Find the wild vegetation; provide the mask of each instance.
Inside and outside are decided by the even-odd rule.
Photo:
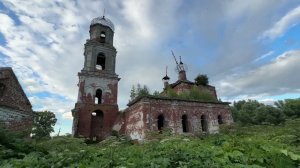
[[[118,136],[111,137],[99,143],[93,144],[88,144],[82,139],[72,138],[68,136],[53,137],[53,139],[40,141],[30,140],[25,140],[1,130],[0,135],[0,167],[103,167],[201,167],[246,167],[257,168],[262,167],[283,168],[296,167],[300,166],[300,119],[289,120],[283,125],[274,126],[268,125],[258,125],[243,127],[236,125],[222,127],[220,134],[214,135],[204,135],[200,137],[196,137],[188,135],[178,136],[170,136],[167,131],[162,134],[156,133],[149,134],[149,140],[143,143],[138,144],[122,136]]]
[[[39,138],[24,138],[24,135],[10,132],[0,127],[0,167],[81,167],[164,167],[168,168],[179,167],[242,167],[257,168],[261,167],[280,168],[300,167],[300,119],[299,115],[300,107],[299,105],[300,99],[289,99],[282,101],[277,101],[275,107],[262,104],[254,100],[240,101],[234,103],[232,107],[234,116],[235,124],[231,125],[221,125],[220,134],[194,136],[189,134],[181,135],[172,135],[169,130],[165,130],[161,133],[155,132],[151,132],[147,133],[148,140],[142,143],[138,143],[127,138],[127,137],[116,134],[99,143],[93,143],[84,139],[76,138],[69,136],[56,136],[49,139],[49,132],[44,134]],[[56,120],[47,112],[44,114],[49,117],[51,122],[40,122],[52,127]]]
[[[238,123],[243,125],[256,124],[273,124],[277,125],[283,123],[288,119],[299,118],[300,116],[300,98],[296,99],[290,99],[282,100],[275,102],[275,106],[267,105],[257,102],[259,101],[253,100],[246,100],[248,101],[243,100],[236,102],[234,102],[232,107],[231,108],[232,113],[234,121]]]
[[[131,101],[140,96],[152,96],[166,98],[182,99],[189,100],[208,101],[215,102],[217,101],[215,97],[212,96],[209,92],[204,90],[200,90],[197,86],[193,86],[190,90],[179,94],[175,92],[172,88],[168,87],[167,87],[163,93],[157,92],[159,91],[154,91],[152,95],[151,93],[146,85],[142,86],[139,84],[138,83],[135,87],[133,84],[130,94],[130,100],[128,101]]]

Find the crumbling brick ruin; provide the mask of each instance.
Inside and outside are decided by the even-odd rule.
[[[0,70],[0,124],[11,130],[16,131],[30,131],[32,126],[33,118],[33,113],[31,104],[23,90],[14,73],[11,67],[2,67]]]
[[[119,112],[117,103],[118,89],[118,82],[120,79],[115,72],[116,58],[116,50],[113,44],[114,26],[111,21],[103,16],[93,19],[90,26],[90,39],[87,40],[84,53],[85,59],[83,68],[79,74],[79,90],[77,102],[72,112],[74,118],[73,123],[73,132],[74,136],[82,136],[88,138],[95,138],[99,140],[103,139],[108,136],[114,131],[128,135],[133,139],[144,140],[148,131],[160,131],[167,128],[171,130],[174,134],[179,134],[188,133],[196,135],[206,133],[212,134],[219,132],[219,125],[224,124],[229,124],[233,122],[229,107],[229,103],[219,101],[216,92],[215,87],[208,85],[199,85],[186,79],[186,72],[181,60],[177,63],[178,75],[178,80],[174,83],[168,84],[170,78],[166,75],[163,79],[164,83],[164,89],[159,96],[140,96],[129,102],[128,107],[123,112]],[[197,100],[191,100],[179,98],[174,98],[166,96],[167,89],[171,89],[177,94],[188,92],[195,88],[200,91],[204,91],[208,93],[213,97],[213,101]]]

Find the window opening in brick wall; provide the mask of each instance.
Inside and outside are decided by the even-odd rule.
[[[207,116],[203,115],[201,117],[201,124],[202,132],[207,132],[207,128],[208,130],[207,126],[207,122],[206,117]]]
[[[188,122],[187,115],[183,115],[182,118],[182,126],[183,132],[188,132],[189,131],[188,128]]]
[[[102,90],[101,89],[97,89],[96,91],[95,100],[95,104],[101,104],[102,102]]]
[[[162,114],[158,116],[158,121],[157,119],[158,124],[157,122],[158,128],[158,130],[162,131],[161,130],[163,129],[164,125],[164,117]]]
[[[223,124],[222,116],[220,115],[218,115],[218,123],[219,125]]]
[[[6,86],[2,83],[0,83],[0,96],[1,98],[4,94],[4,93]]]

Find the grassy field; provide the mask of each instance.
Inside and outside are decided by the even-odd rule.
[[[83,140],[64,136],[56,137],[52,139],[38,142],[31,140],[24,141],[19,139],[9,140],[9,136],[1,135],[0,156],[0,167],[105,167],[136,167],[140,168],[145,167],[193,167],[198,168],[205,167],[209,168],[216,167],[249,167],[253,168],[264,167],[281,168],[296,167],[300,167],[300,119],[296,120],[289,120],[284,125],[273,126],[267,125],[240,127],[235,125],[231,126],[223,127],[221,133],[217,135],[211,135],[199,137],[185,136],[168,136],[167,133],[161,134],[151,133],[147,142],[138,144],[123,137],[112,137],[102,142],[93,144],[86,144]]]

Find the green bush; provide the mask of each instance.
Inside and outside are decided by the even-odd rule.
[[[205,86],[209,84],[209,81],[207,75],[203,74],[199,74],[195,79],[195,83],[198,85],[204,85]]]
[[[33,142],[30,140],[23,134],[19,132],[12,132],[8,130],[7,131],[4,127],[0,127],[0,160],[5,159],[15,158],[20,159],[24,158],[25,155],[31,152],[34,148],[32,144]]]
[[[206,101],[210,101],[214,102],[217,101],[215,97],[211,95],[212,94],[207,91],[201,90],[196,86],[194,86],[189,90],[179,94],[176,93],[174,89],[170,88],[167,88],[165,96],[171,98],[176,98],[190,100]]]

